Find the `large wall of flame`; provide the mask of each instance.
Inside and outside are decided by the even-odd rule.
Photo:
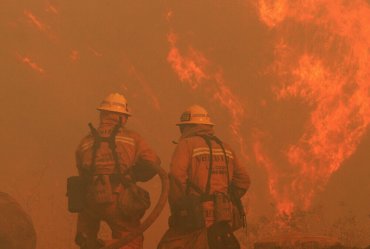
[[[134,115],[128,126],[141,133],[158,152],[166,169],[174,146],[171,142],[179,137],[178,131],[174,125],[183,109],[194,103],[204,105],[213,117],[218,135],[232,144],[251,175],[253,183],[245,202],[248,206],[249,225],[249,240],[257,239],[286,224],[300,231],[340,237],[347,243],[358,245],[369,244],[370,194],[369,72],[369,32],[368,23],[370,7],[367,1],[333,1],[324,9],[315,9],[324,1],[243,1],[239,0],[169,1],[118,1],[6,0],[0,2],[0,65],[1,143],[0,190],[12,194],[32,216],[38,233],[38,249],[55,248],[76,248],[73,243],[75,216],[66,212],[66,177],[76,174],[73,155],[80,138],[88,132],[87,122],[97,123],[96,107],[104,96],[111,92],[121,92],[127,96]],[[168,209],[146,234],[146,248],[152,249],[166,229]],[[145,185],[153,189],[153,198],[159,194],[159,183],[157,179]],[[304,217],[314,221],[303,229]],[[346,18],[335,18],[337,14]]]

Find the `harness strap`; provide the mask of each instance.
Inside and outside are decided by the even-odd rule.
[[[112,152],[112,155],[115,162],[115,172],[118,174],[122,173],[121,172],[121,170],[119,162],[118,154],[116,150],[116,143],[115,139],[117,134],[118,134],[119,130],[121,127],[121,117],[119,117],[119,122],[114,128],[109,138],[109,145]]]
[[[228,192],[230,192],[230,180],[229,176],[230,178],[229,169],[229,158],[227,156],[226,151],[224,147],[223,143],[218,137],[214,136],[212,137],[215,142],[216,140],[216,142],[221,148],[223,152],[225,160],[226,166],[227,183],[228,188]]]
[[[228,188],[228,192],[230,192],[230,188],[229,169],[229,160],[227,156],[226,151],[221,140],[218,137],[214,136],[200,135],[205,141],[208,146],[210,151],[210,155],[208,173],[206,188],[205,192],[202,191],[199,186],[195,184],[191,181],[188,178],[187,183],[187,187],[186,194],[189,194],[190,187],[198,193],[206,197],[207,198],[209,198],[210,194],[211,178],[212,174],[213,160],[213,154],[211,140],[214,140],[221,148],[223,152],[225,158],[226,168],[227,182]]]
[[[213,164],[213,154],[211,140],[206,136],[202,136],[205,141],[207,144],[209,148],[210,154],[209,165],[207,181],[206,186],[205,192],[205,196],[208,197],[210,193],[211,181],[212,172]]]
[[[96,157],[97,151],[100,146],[100,142],[99,140],[100,136],[96,129],[93,127],[91,123],[88,123],[89,127],[94,138],[93,148],[92,155],[91,169],[91,173],[95,172],[96,170]]]
[[[118,154],[116,150],[116,143],[115,139],[121,127],[121,117],[119,117],[119,121],[118,122],[113,129],[109,137],[104,137],[100,136],[99,132],[93,126],[91,123],[88,124],[91,131],[91,133],[94,138],[91,167],[91,175],[92,173],[93,175],[96,170],[96,162],[97,150],[99,149],[102,142],[105,142],[109,144],[109,147],[112,152],[112,155],[115,162],[115,173],[120,175],[121,171],[121,170],[119,162]]]
[[[232,197],[231,188],[231,187],[229,175],[229,159],[227,156],[223,143],[218,137],[214,136],[201,136],[206,142],[208,146],[210,149],[210,163],[206,188],[206,192],[204,194],[203,192],[198,185],[197,185],[188,179],[187,182],[187,189],[186,194],[190,193],[189,192],[190,187],[198,193],[198,194],[209,197],[210,185],[212,170],[212,161],[213,163],[212,155],[212,151],[211,140],[214,140],[221,148],[223,152],[225,160],[226,165],[227,177],[228,192]],[[244,210],[243,205],[240,199],[235,199],[235,204],[239,212],[240,216],[242,220],[242,227],[245,228],[246,226],[246,215]]]

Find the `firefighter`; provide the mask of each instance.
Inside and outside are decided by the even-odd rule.
[[[96,129],[90,124],[91,133],[83,138],[76,152],[76,162],[80,177],[86,179],[86,205],[78,215],[76,243],[82,249],[91,249],[100,248],[104,245],[97,237],[101,221],[106,222],[111,230],[113,239],[121,239],[129,234],[129,230],[139,227],[141,218],[150,205],[150,200],[148,192],[136,185],[137,181],[145,182],[151,179],[156,173],[152,166],[160,166],[160,160],[156,154],[139,134],[133,131],[126,129],[125,125],[131,115],[125,97],[115,92],[106,97],[97,109],[100,113],[100,125]],[[143,238],[142,234],[120,249],[141,249],[143,245]]]
[[[239,163],[238,159],[230,146],[216,137],[213,129],[214,123],[212,123],[206,110],[198,105],[193,105],[182,113],[180,120],[176,125],[180,127],[181,137],[173,154],[170,166],[170,184],[169,201],[171,212],[169,219],[169,228],[159,244],[158,249],[217,249],[236,249],[241,247],[233,234],[235,230],[245,225],[245,216],[243,207],[240,199],[246,192],[250,185],[250,179],[243,165]]]

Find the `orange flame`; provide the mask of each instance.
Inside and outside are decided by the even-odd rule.
[[[199,87],[203,80],[209,79],[209,77],[204,70],[208,63],[207,59],[200,53],[191,47],[189,47],[187,56],[183,56],[177,46],[177,37],[174,33],[170,33],[167,37],[167,39],[170,45],[170,51],[167,57],[167,60],[171,65],[173,69],[177,74],[179,78],[182,82],[186,82],[190,84],[190,86],[193,90]]]
[[[160,111],[161,110],[160,103],[157,97],[150,86],[150,85],[146,80],[142,74],[138,72],[136,68],[132,65],[129,67],[129,71],[130,75],[134,77],[138,82],[142,88],[144,92],[149,98],[153,107],[158,111]]]
[[[40,66],[36,63],[31,60],[31,58],[25,56],[23,57],[19,55],[17,55],[17,56],[23,63],[27,65],[32,69],[38,73],[40,74],[44,74],[45,72],[45,70]]]
[[[76,50],[72,50],[70,55],[70,59],[74,62],[78,61],[80,59],[80,55],[78,51]]]
[[[232,134],[239,144],[242,156],[246,159],[248,159],[245,142],[240,130],[243,119],[245,115],[245,111],[242,103],[239,99],[226,84],[224,78],[222,70],[215,70],[211,68],[213,66],[203,54],[190,46],[187,49],[186,55],[182,54],[180,50],[177,46],[177,37],[174,33],[170,33],[167,38],[170,45],[170,50],[167,59],[171,66],[178,76],[181,82],[185,82],[194,90],[202,86],[207,91],[207,95],[210,96],[222,106],[228,110],[232,120],[230,126]]]
[[[172,10],[168,10],[165,16],[165,18],[167,22],[171,21],[171,20],[173,17],[173,11]]]
[[[43,23],[42,22],[39,18],[32,13],[32,12],[25,10],[24,13],[25,16],[27,17],[31,24],[32,24],[40,31],[45,32],[47,29],[46,25]]]
[[[49,2],[46,2],[46,4],[45,11],[51,13],[55,14],[55,15],[59,14],[59,12],[57,8]]]
[[[284,20],[286,18],[287,14],[287,9],[288,5],[287,0],[280,0],[276,1],[272,0],[259,0],[258,2],[258,6],[260,18],[264,23],[270,27],[274,27]]]
[[[283,83],[276,86],[274,90],[278,100],[286,100],[290,98],[297,98],[303,100],[312,111],[306,124],[304,132],[296,143],[289,146],[286,152],[286,156],[291,166],[295,169],[290,176],[293,180],[291,184],[283,184],[275,165],[270,161],[262,158],[260,150],[255,150],[256,160],[265,167],[271,179],[273,189],[270,188],[271,195],[275,198],[281,212],[290,211],[281,207],[287,200],[296,207],[305,209],[309,208],[316,193],[326,185],[332,173],[339,169],[342,163],[353,154],[369,126],[370,122],[370,57],[369,53],[370,35],[370,6],[364,1],[359,0],[339,2],[334,0],[276,1],[259,0],[258,5],[261,20],[269,27],[275,29],[277,35],[275,71]],[[298,30],[306,30],[311,33],[304,41],[289,39],[298,36]],[[278,188],[277,180],[284,185],[283,190]]]
[[[259,131],[254,134],[254,139],[253,150],[257,164],[263,166],[267,170],[268,178],[268,188],[272,197],[276,200],[280,200],[277,204],[277,208],[281,213],[288,214],[292,213],[294,206],[294,204],[290,198],[289,193],[286,189],[279,189],[279,180],[283,177],[278,170],[275,165],[267,155],[263,148],[262,141],[261,143],[263,133]]]
[[[102,53],[97,51],[97,50],[90,46],[88,48],[92,53],[92,54],[97,57],[101,57],[104,55]]]
[[[26,10],[24,10],[24,14],[27,19],[32,26],[33,26],[39,31],[46,34],[50,40],[55,41],[57,41],[58,40],[57,35],[53,32],[52,31],[50,27],[43,22],[42,22],[40,18],[30,11]]]
[[[216,83],[218,89],[215,91],[213,96],[215,100],[217,100],[221,105],[227,109],[231,117],[232,121],[230,127],[232,134],[237,141],[240,147],[240,152],[244,159],[248,160],[249,156],[247,155],[247,151],[246,144],[240,129],[241,129],[242,121],[245,115],[245,110],[242,103],[238,97],[232,92],[230,88],[226,84],[222,72],[219,72],[214,75],[214,79]]]
[[[160,102],[155,92],[151,86],[151,82],[148,81],[143,73],[138,70],[137,68],[130,60],[127,56],[123,56],[123,57],[121,62],[123,70],[133,80],[131,80],[132,86],[134,85],[138,85],[140,90],[138,90],[143,92],[147,98],[145,98],[150,105],[154,110],[159,111],[161,110],[161,107]],[[128,84],[122,83],[121,86],[126,92],[130,90]],[[138,92],[133,89],[132,88],[131,96],[136,97],[138,96]]]

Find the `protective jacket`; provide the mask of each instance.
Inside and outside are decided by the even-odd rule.
[[[228,194],[230,185],[237,189],[241,190],[242,195],[247,191],[250,185],[250,179],[244,167],[239,162],[235,154],[229,145],[222,142],[222,145],[214,140],[210,140],[211,146],[205,141],[204,137],[214,137],[214,131],[210,125],[196,125],[188,127],[184,130],[173,154],[170,169],[171,189],[170,187],[169,201],[172,211],[182,205],[181,201],[185,195],[191,195],[198,196],[202,193],[206,192],[209,173],[210,161],[210,146],[212,150],[212,170],[209,187],[209,194],[220,193]],[[168,230],[159,244],[158,249],[176,249],[174,248],[189,249],[193,248],[202,249],[208,249],[207,235],[207,231],[206,227],[184,232],[179,229],[175,225]]]
[[[204,125],[197,125],[185,132],[181,137],[173,154],[170,169],[170,174],[181,183],[181,190],[179,184],[175,184],[171,185],[170,194],[170,203],[176,202],[183,194],[187,187],[188,181],[197,186],[205,192],[208,175],[209,159],[210,155],[209,148],[202,136],[205,135],[215,135],[212,127]],[[228,190],[228,182],[239,189],[248,190],[250,183],[250,179],[244,167],[240,164],[229,144],[223,143],[228,161],[228,173],[223,151],[219,144],[212,140],[213,168],[210,189],[210,194],[217,192],[222,192],[226,193]],[[194,189],[190,188],[191,193],[195,195],[199,194]],[[229,181],[227,179],[228,175]]]
[[[113,239],[118,239],[128,234],[130,229],[139,226],[140,222],[140,218],[135,218],[123,216],[120,207],[120,193],[125,189],[120,180],[115,180],[110,176],[117,175],[123,176],[131,182],[150,180],[156,173],[149,165],[160,165],[160,160],[156,154],[138,133],[121,127],[115,136],[115,149],[118,160],[115,157],[108,143],[101,143],[93,157],[94,135],[90,134],[83,138],[76,152],[76,163],[80,176],[86,176],[90,179],[87,194],[87,208],[78,214],[77,235],[77,239],[83,240],[87,241],[88,249],[95,247],[99,226],[101,221],[105,221],[111,229]],[[112,194],[112,201],[107,203],[97,203],[92,196],[92,192],[96,191],[96,186],[102,181],[109,181]],[[111,117],[101,121],[100,126],[96,129],[100,137],[109,137],[116,126],[118,119]],[[121,249],[138,249],[142,248],[143,237],[142,236],[135,239]],[[118,161],[119,169],[116,162]]]

